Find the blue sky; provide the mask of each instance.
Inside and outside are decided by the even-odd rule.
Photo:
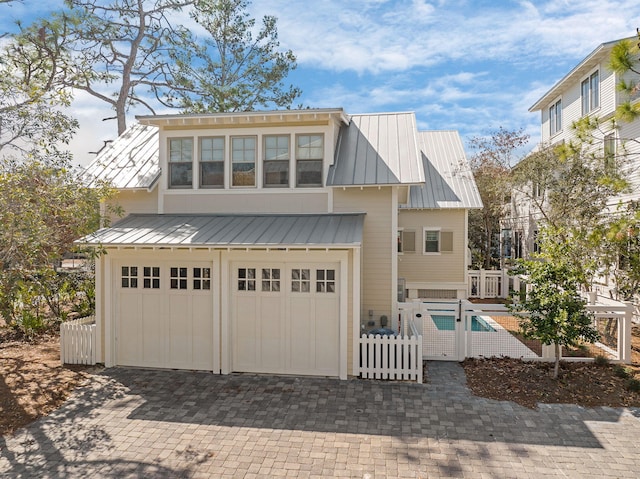
[[[298,67],[288,79],[303,89],[301,104],[312,107],[343,107],[347,113],[415,111],[420,129],[454,129],[459,131],[466,146],[471,137],[485,135],[501,126],[508,129],[524,128],[531,136],[531,148],[539,138],[539,115],[528,112],[528,108],[558,80],[601,43],[632,35],[640,24],[640,3],[636,0],[552,0],[548,1],[428,0],[387,1],[383,0],[254,0],[249,11],[257,19],[266,14],[278,16],[279,39],[283,48],[291,48],[298,58]],[[116,135],[115,122],[102,122],[101,118],[113,116],[109,109],[90,97],[78,94],[72,112],[81,121],[82,129],[71,147],[78,163],[84,164],[92,158],[88,153]],[[26,22],[35,15],[44,15],[61,0],[25,0],[18,4],[0,5],[0,31],[11,31],[15,20],[21,18]],[[130,114],[149,114],[145,109]]]

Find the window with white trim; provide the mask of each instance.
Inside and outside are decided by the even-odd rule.
[[[296,136],[296,186],[309,187],[322,186],[323,159],[324,155],[323,148],[324,142],[324,138],[322,134],[305,134]]]
[[[193,169],[193,138],[169,138],[169,153],[168,157],[169,175],[169,188],[188,188],[192,187]]]
[[[321,293],[335,293],[335,269],[316,269],[316,292]]]
[[[184,267],[170,267],[170,288],[172,289],[187,290],[187,280],[188,268]]]
[[[256,268],[238,268],[238,291],[256,291]]]
[[[306,293],[310,292],[310,269],[291,269],[291,292],[299,292]]]
[[[581,82],[581,89],[582,111],[583,116],[598,108],[599,108],[599,72],[595,71],[588,77]]]
[[[549,117],[550,131],[550,135],[554,135],[562,130],[562,103],[561,99],[552,105],[549,109]]]
[[[203,137],[199,139],[200,179],[200,188],[220,188],[224,187],[225,137]]]
[[[231,153],[232,171],[231,186],[256,186],[256,136],[247,136],[245,137],[231,137]]]
[[[280,292],[280,269],[276,268],[262,268],[262,292]]]
[[[145,266],[143,269],[143,289],[160,289],[160,267],[152,267]]]
[[[443,231],[439,229],[425,228],[423,232],[424,233],[423,250],[423,254],[449,253],[453,252],[453,231]]]
[[[138,288],[138,266],[122,266],[121,271],[121,288]]]
[[[207,267],[194,267],[193,270],[193,278],[192,278],[194,290],[211,290],[211,269]]]
[[[289,162],[290,158],[289,147],[290,135],[266,135],[262,138],[264,143],[263,182],[264,187],[289,187]]]

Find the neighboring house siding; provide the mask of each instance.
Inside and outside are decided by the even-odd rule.
[[[183,213],[301,213],[327,213],[328,195],[327,191],[306,192],[280,191],[276,192],[262,191],[245,191],[233,190],[208,194],[204,192],[166,192],[163,199],[164,203],[163,212],[168,214]]]
[[[394,305],[393,297],[396,291],[396,274],[394,270],[392,258],[395,246],[395,226],[397,222],[397,210],[394,206],[395,202],[392,196],[396,192],[391,186],[381,188],[358,188],[336,189],[333,196],[334,212],[349,212],[366,211],[363,235],[363,247],[361,265],[362,276],[361,285],[362,292],[361,303],[361,313],[362,321],[367,321],[369,309],[373,311],[377,326],[381,315],[386,315],[390,320]]]
[[[465,260],[467,253],[465,245],[466,235],[465,227],[467,211],[462,209],[448,209],[444,210],[402,210],[399,215],[398,222],[398,229],[415,231],[416,252],[412,253],[407,252],[398,254],[398,276],[405,279],[407,283],[444,283],[465,282]],[[424,228],[431,228],[453,233],[453,251],[436,254],[423,254]]]

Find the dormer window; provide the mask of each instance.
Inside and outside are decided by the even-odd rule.
[[[581,89],[582,111],[583,116],[598,108],[599,108],[599,72],[595,70],[591,75],[581,82]]]
[[[324,155],[323,151],[324,137],[320,134],[312,135],[297,135],[296,139],[297,143],[296,152],[296,186],[307,186],[309,187],[322,186],[322,168]]]
[[[231,185],[235,187],[240,186],[256,186],[256,137],[251,136],[245,137],[232,137],[231,141],[232,147],[231,155],[232,165],[232,180]]]
[[[169,138],[169,188],[191,188],[193,175],[193,138]]]
[[[562,129],[562,103],[560,99],[549,108],[549,111],[550,135],[552,136],[561,131]]]

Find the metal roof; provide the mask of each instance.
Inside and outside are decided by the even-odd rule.
[[[424,182],[424,174],[420,160],[416,138],[417,127],[414,113],[391,113],[352,115],[349,125],[342,128],[334,164],[329,169],[327,182],[328,186],[350,186],[412,184]]]
[[[435,208],[482,208],[482,202],[472,173],[466,158],[462,142],[457,131],[424,131],[418,133],[419,144],[426,180],[423,185],[410,187],[409,203],[404,208],[418,209]]]
[[[90,245],[122,246],[185,247],[212,246],[233,247],[348,247],[361,245],[364,214],[242,214],[238,215],[226,214],[203,215],[153,214],[131,214],[110,227],[101,229],[76,241],[76,243]]]
[[[108,181],[115,188],[151,189],[160,175],[159,158],[159,144],[158,127],[142,125],[136,123],[130,127],[114,141],[110,143],[102,150],[98,154],[85,171],[90,187],[100,181]]]

